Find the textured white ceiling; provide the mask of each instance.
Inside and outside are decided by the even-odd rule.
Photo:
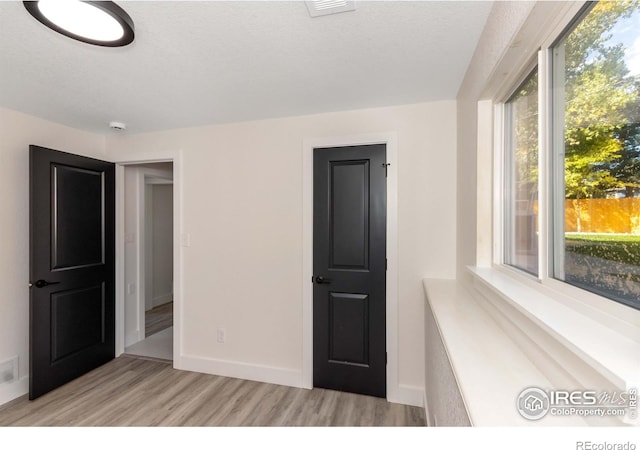
[[[21,2],[0,2],[0,106],[20,111],[74,127],[100,133],[110,133],[108,122],[115,120],[128,124],[127,133],[132,133],[199,125],[448,99],[455,97],[491,7],[491,2],[429,1],[356,2],[357,11],[316,18],[310,18],[304,2],[145,1],[141,2],[118,2],[135,21],[136,39],[130,46],[115,49],[92,46],[69,39],[44,27],[28,14]]]

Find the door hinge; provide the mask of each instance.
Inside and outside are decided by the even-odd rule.
[[[389,353],[385,352],[385,364],[388,364],[388,354]]]
[[[384,166],[385,172],[385,178],[389,177],[388,176],[388,166],[392,165],[389,163],[382,163],[383,168]]]
[[[388,270],[388,259],[385,258],[385,270]]]

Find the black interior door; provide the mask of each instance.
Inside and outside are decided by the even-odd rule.
[[[115,168],[111,163],[35,146],[30,147],[30,400],[35,398],[113,359],[115,354],[114,251],[115,207]]]
[[[386,145],[360,146],[314,150],[314,237],[313,362],[314,386],[382,397],[386,397],[386,157]]]

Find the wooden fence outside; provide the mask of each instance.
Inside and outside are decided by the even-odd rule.
[[[613,199],[595,199],[565,200],[565,232],[603,233],[640,234],[640,198],[617,198]]]

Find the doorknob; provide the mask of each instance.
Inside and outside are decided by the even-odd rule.
[[[329,284],[331,283],[331,279],[325,279],[325,278],[321,276],[317,276],[315,279],[315,283],[318,284]]]
[[[40,279],[33,283],[34,284],[29,283],[29,287],[35,286],[37,288],[42,288],[46,286],[51,285],[60,284],[60,282],[49,282],[45,280],[41,279]]]

